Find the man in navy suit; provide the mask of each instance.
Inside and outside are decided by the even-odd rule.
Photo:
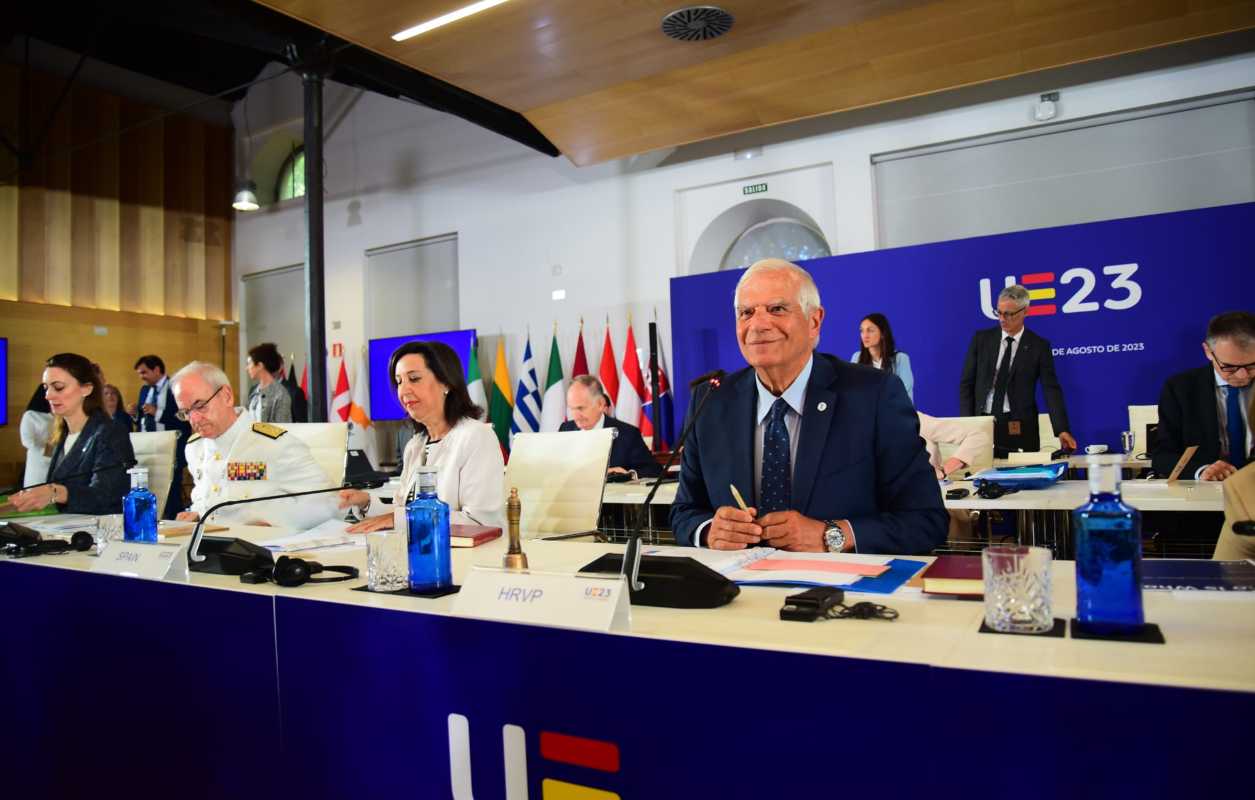
[[[581,375],[573,378],[567,393],[567,411],[571,418],[560,425],[559,431],[593,430],[608,426],[617,430],[610,453],[608,473],[631,474],[638,478],[655,477],[661,474],[661,468],[648,449],[638,428],[607,415],[608,400],[599,381],[591,375]]]
[[[172,519],[181,510],[182,482],[183,469],[186,465],[185,447],[191,431],[190,423],[177,419],[178,411],[163,360],[157,355],[144,355],[136,361],[134,367],[142,382],[138,403],[129,406],[126,412],[136,419],[139,431],[146,432],[172,430],[178,432],[175,473],[164,507],[163,518]]]
[[[728,376],[709,398],[685,445],[677,495],[671,511],[671,524],[678,544],[735,550],[761,543],[786,550],[899,554],[927,553],[946,540],[948,521],[939,488],[918,430],[918,417],[898,377],[815,351],[824,314],[815,285],[807,271],[781,259],[767,259],[750,266],[738,284],[734,299],[737,338],[748,368]],[[740,509],[732,492],[733,485],[751,507]]]

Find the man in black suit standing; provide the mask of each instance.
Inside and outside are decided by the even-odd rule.
[[[175,472],[164,507],[163,518],[172,519],[182,508],[182,482],[183,470],[186,465],[185,449],[191,430],[190,423],[177,418],[178,411],[163,360],[158,356],[149,354],[141,357],[135,363],[134,368],[142,382],[138,403],[129,405],[126,412],[136,419],[139,432],[146,432],[173,430],[178,432]]]
[[[599,381],[591,375],[580,375],[573,378],[567,393],[567,411],[571,418],[560,425],[559,431],[592,430],[608,427],[618,430],[611,447],[608,474],[629,474],[636,478],[654,477],[661,474],[661,468],[648,449],[638,428],[630,424],[615,419],[607,414],[608,400]]]
[[[978,331],[971,340],[964,365],[960,386],[960,414],[964,416],[991,415],[995,417],[994,447],[996,455],[1017,449],[1033,451],[1040,447],[1036,386],[1040,380],[1049,412],[1052,426],[1063,448],[1075,450],[1078,445],[1071,434],[1062,391],[1055,373],[1050,343],[1024,326],[1030,299],[1024,286],[1014,285],[1003,289],[998,298],[999,327]]]
[[[1197,444],[1198,448],[1181,473],[1181,478],[1212,481],[1223,480],[1251,461],[1253,444],[1249,418],[1255,374],[1255,313],[1236,311],[1217,315],[1210,320],[1202,347],[1209,364],[1174,375],[1165,382],[1159,401],[1159,428],[1152,459],[1155,473],[1169,475],[1187,447]]]

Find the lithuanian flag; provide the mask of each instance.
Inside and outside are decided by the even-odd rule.
[[[489,419],[499,440],[503,453],[508,454],[510,430],[513,411],[512,397],[503,336],[498,341],[493,381],[490,389],[489,404]]]

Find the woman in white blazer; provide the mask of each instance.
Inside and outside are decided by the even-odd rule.
[[[394,378],[398,399],[417,431],[404,450],[404,470],[391,507],[347,529],[351,532],[369,532],[393,527],[393,510],[411,499],[416,489],[416,467],[437,466],[437,496],[450,505],[452,523],[504,527],[504,460],[497,437],[489,425],[479,420],[483,413],[470,399],[460,361],[453,349],[439,342],[408,342],[397,349],[390,359],[389,372]],[[364,491],[346,490],[341,493],[341,508],[355,506],[365,514],[372,501]]]

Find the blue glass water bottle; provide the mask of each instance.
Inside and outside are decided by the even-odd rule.
[[[1119,456],[1091,456],[1086,460],[1091,500],[1072,512],[1072,527],[1075,535],[1076,553],[1077,621],[1083,629],[1102,634],[1133,633],[1144,624],[1141,575],[1141,516],[1139,511],[1122,502],[1120,493],[1121,467]]]
[[[131,489],[123,500],[124,523],[124,540],[152,543],[158,542],[157,498],[148,488],[148,469],[137,466],[128,471],[131,476]]]
[[[408,534],[409,585],[412,591],[431,591],[449,587],[452,583],[450,524],[450,507],[436,496],[437,467],[416,467],[418,486],[417,495],[405,506]]]

